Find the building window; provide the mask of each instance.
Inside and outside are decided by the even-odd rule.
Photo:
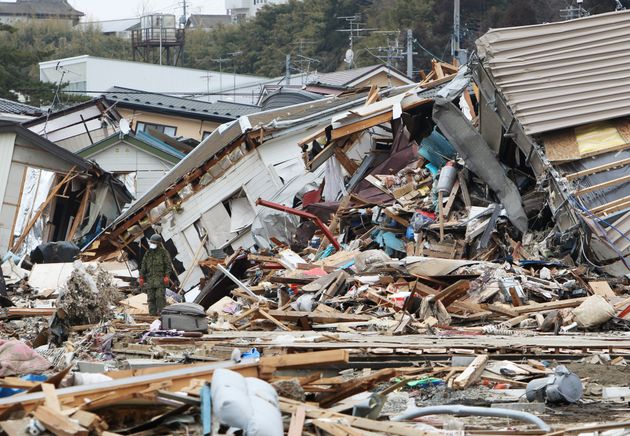
[[[137,122],[136,127],[136,132],[143,132],[150,133],[150,130],[154,130],[172,137],[176,137],[177,128],[176,127],[157,124],[148,123],[142,122]]]
[[[210,131],[204,131],[202,135],[202,141],[204,140],[211,135],[212,132]]]

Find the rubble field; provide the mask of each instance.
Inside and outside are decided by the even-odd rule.
[[[594,33],[599,19],[630,21],[630,12],[585,18],[577,31],[574,22],[492,30],[478,42],[478,53],[467,66],[436,62],[420,84],[400,88],[355,90],[356,105],[338,109],[316,128],[275,118],[251,126],[205,162],[183,161],[191,170],[179,179],[169,172],[170,187],[137,202],[97,236],[70,262],[28,264],[10,252],[1,264],[6,283],[0,311],[0,429],[8,435],[204,435],[208,434],[283,435],[630,435],[630,276],[625,185],[617,182],[617,161],[627,148],[607,143],[606,134],[626,135],[627,119],[602,127],[599,119],[581,119],[597,142],[574,144],[581,136],[562,139],[576,156],[557,160],[559,134],[575,127],[543,111],[547,119],[537,118],[536,100],[512,101],[542,83],[530,77],[531,87],[510,95],[514,65],[537,63],[532,50],[515,54],[513,40],[547,38],[547,26],[568,26],[562,44],[578,47],[570,33]],[[181,216],[195,207],[209,179],[228,180],[229,168],[288,125],[313,132],[299,141],[306,170],[321,173],[282,200],[258,198],[257,219],[233,240],[253,242],[247,247],[203,250],[211,235],[188,223],[201,245],[187,244],[192,262],[168,280],[167,307],[159,317],[149,315],[147,296],[139,282],[138,266],[148,237],[160,232],[176,262],[182,263],[173,247],[192,237],[174,232]],[[210,136],[208,144],[244,127],[243,121]],[[497,126],[501,143],[487,139]],[[213,165],[224,165],[223,173],[211,176]]]

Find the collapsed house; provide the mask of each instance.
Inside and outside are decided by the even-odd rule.
[[[612,277],[624,256],[605,258],[604,241],[623,252],[624,225],[624,185],[625,108],[590,76],[591,70],[575,73],[587,56],[573,58],[567,35],[613,61],[609,67],[622,99],[624,67],[615,72],[612,28],[625,38],[627,13],[566,23],[491,31],[479,41],[480,56],[462,68],[436,61],[422,83],[385,90],[374,87],[245,116],[219,127],[98,235],[90,232],[80,262],[34,266],[29,274],[7,261],[2,264],[7,290],[0,289],[0,333],[19,340],[0,340],[0,428],[8,433],[119,434],[232,434],[237,428],[249,435],[376,434],[627,434],[630,381],[630,289],[628,277]],[[178,274],[164,277],[167,305],[157,320],[149,309],[147,291],[122,250],[139,260],[151,235],[161,233]],[[85,154],[114,160],[116,148],[136,147],[146,133],[116,134],[84,150]],[[563,81],[546,85],[553,78],[571,79],[566,89],[580,85],[601,111],[586,111],[577,97],[562,90]],[[71,182],[54,199],[60,203],[75,196]],[[527,63],[514,73],[498,53],[508,47],[509,64]],[[556,67],[537,78],[526,76],[549,63]],[[556,58],[567,57],[564,68],[545,56],[557,49]],[[160,140],[178,150],[179,144],[162,133]],[[588,124],[569,125],[567,112]],[[12,190],[0,213],[16,201]]]
[[[627,56],[627,27],[630,22],[630,11],[622,11],[562,22],[513,28],[491,30],[477,41],[478,59],[473,70],[480,103],[479,121],[481,134],[495,154],[532,169],[538,187],[547,193],[547,202],[564,243],[573,244],[574,250],[584,261],[616,276],[628,274],[630,217],[629,122],[630,108],[627,104],[629,66]]]
[[[123,206],[132,199],[123,185],[96,165],[44,139],[18,124],[10,122],[0,122],[0,138],[2,157],[0,167],[0,253],[11,252],[16,255],[26,254],[42,242],[57,241],[79,241],[91,239],[120,214]]]
[[[260,208],[256,203],[259,198],[272,199],[291,205],[298,191],[317,179],[317,175],[304,175],[301,149],[295,146],[305,133],[318,131],[326,116],[357,104],[366,94],[350,94],[346,96],[329,98],[281,109],[241,116],[238,120],[221,126],[193,150],[156,184],[126,210],[87,250],[90,256],[97,256],[111,250],[128,249],[134,257],[139,258],[144,249],[140,245],[142,238],[158,230],[174,255],[174,261],[183,288],[188,289],[205,275],[198,264],[200,260],[217,255],[229,246],[233,250],[253,247],[256,243],[250,230]]]

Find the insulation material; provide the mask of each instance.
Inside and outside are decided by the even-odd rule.
[[[588,125],[576,127],[575,132],[579,151],[581,156],[591,155],[603,152],[627,143],[617,130],[613,123],[609,122],[600,122]]]
[[[327,201],[335,201],[341,192],[342,197],[347,194],[342,171],[341,166],[337,158],[333,156],[326,162],[325,171],[325,183],[323,193],[323,198]]]
[[[74,261],[73,270],[68,280],[60,293],[57,306],[64,311],[69,325],[95,324],[111,318],[114,314],[112,307],[121,299],[118,289],[113,282],[113,276],[101,268],[82,264],[80,261]]]
[[[37,211],[47,198],[55,179],[55,173],[53,172],[29,167],[27,170],[18,213],[16,219],[14,232],[15,238],[20,236]],[[17,255],[22,255],[27,254],[34,248],[43,242],[43,235],[46,219],[45,214],[42,214],[30,231],[24,242],[19,248]]]
[[[229,200],[230,211],[231,209],[230,230],[231,233],[236,233],[251,225],[255,217],[255,211],[246,197],[242,197]]]

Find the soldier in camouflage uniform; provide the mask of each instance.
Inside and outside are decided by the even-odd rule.
[[[172,270],[172,264],[170,255],[162,245],[162,239],[159,235],[153,234],[149,241],[149,249],[144,255],[141,266],[139,284],[146,291],[148,298],[149,311],[150,315],[157,316],[166,305],[165,289],[169,282],[169,276]]]

